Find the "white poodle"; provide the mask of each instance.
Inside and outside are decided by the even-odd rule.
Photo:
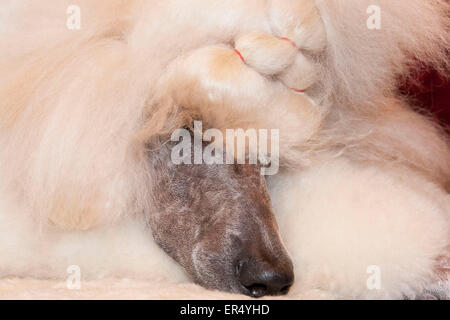
[[[428,64],[445,74],[449,67],[450,32],[449,3],[443,0],[226,0],[94,0],[62,1],[2,0],[0,12],[0,277],[65,278],[68,266],[79,266],[84,280],[124,277],[164,283],[192,280],[205,287],[255,296],[289,293],[289,298],[417,298],[426,296],[449,297],[450,219],[450,148],[443,129],[415,111],[396,91],[415,65]],[[191,128],[194,120],[201,120],[205,129],[279,129],[279,140],[269,142],[279,147],[279,174],[260,179],[252,166],[177,166],[170,163],[169,155],[174,145],[166,142],[177,128]],[[266,195],[266,181],[273,207]]]

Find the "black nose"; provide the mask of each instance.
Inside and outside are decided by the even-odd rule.
[[[253,297],[258,298],[267,295],[283,295],[287,294],[294,280],[294,276],[291,263],[284,266],[278,267],[274,267],[265,262],[250,261],[246,262],[239,262],[236,266],[236,271],[241,287],[243,293]]]

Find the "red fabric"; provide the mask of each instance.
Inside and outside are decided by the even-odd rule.
[[[401,92],[411,97],[425,110],[434,115],[439,122],[445,126],[450,126],[450,81],[442,79],[435,71],[426,71],[415,76],[416,84],[411,83],[407,84],[401,88]]]

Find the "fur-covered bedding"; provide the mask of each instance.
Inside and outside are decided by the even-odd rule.
[[[234,300],[251,299],[245,296],[215,291],[209,291],[192,283],[172,284],[164,282],[140,280],[122,279],[108,279],[83,282],[83,287],[79,290],[67,290],[65,281],[47,280],[25,279],[12,278],[8,279],[0,280],[0,299],[25,299],[40,300],[49,299],[53,300],[72,299],[86,300],[93,299],[109,300],[107,299],[122,300],[124,299],[141,300]],[[330,299],[331,297],[319,290],[283,298],[275,297],[261,298],[264,299],[304,299],[309,300]]]

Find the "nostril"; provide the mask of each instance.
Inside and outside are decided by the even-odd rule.
[[[292,285],[293,281],[293,276],[290,276],[283,273],[271,272],[248,272],[247,268],[243,267],[245,268],[240,270],[239,279],[244,293],[253,297],[258,298],[267,295],[286,295],[289,291]]]
[[[284,295],[288,293],[294,281],[294,276],[292,268],[292,264],[288,263],[283,264],[279,264],[278,261],[271,261],[259,259],[250,256],[244,259],[240,259],[233,265],[238,287],[242,293],[257,298],[267,295]]]
[[[265,296],[267,293],[267,286],[263,284],[254,284],[250,286],[244,286],[248,291],[249,295],[255,298],[259,298]]]

